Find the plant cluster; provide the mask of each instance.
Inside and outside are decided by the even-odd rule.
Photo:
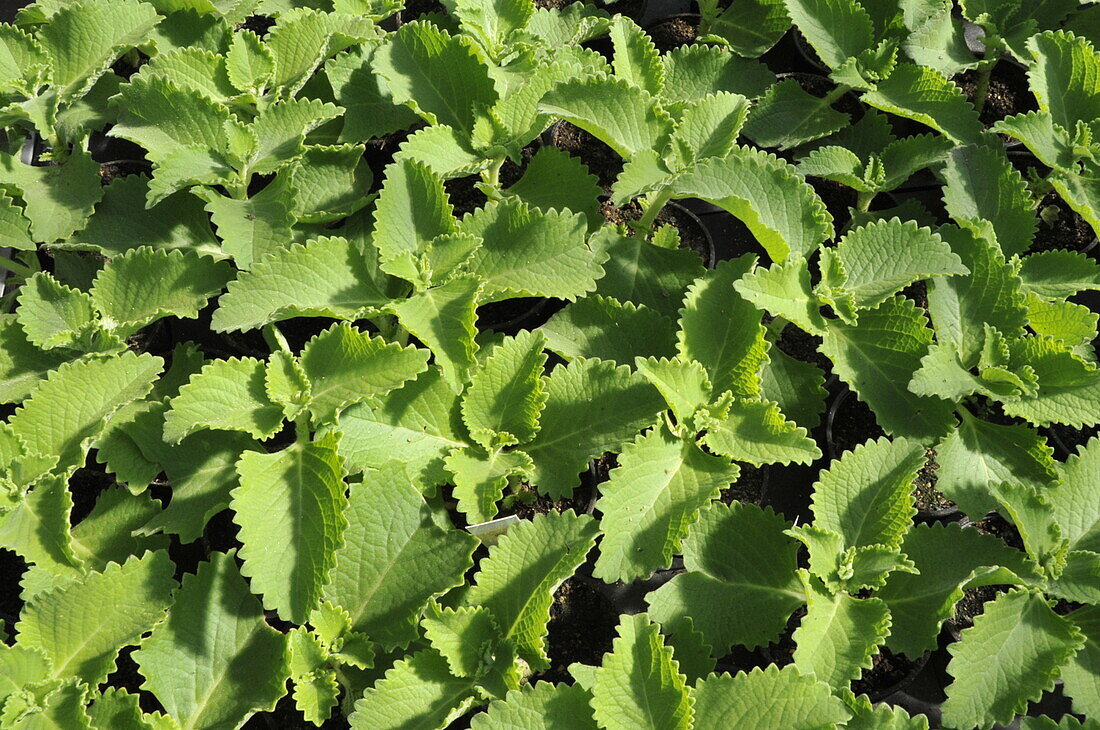
[[[37,0],[0,28],[0,244],[6,247],[0,318],[0,729],[171,730],[280,727],[563,729],[991,728],[1022,715],[1027,730],[1100,728],[1100,367],[1097,360],[1100,196],[1100,13],[1073,0],[709,0],[700,3],[695,41],[665,48],[623,8],[513,0],[448,0],[416,9],[390,0]],[[919,708],[896,701],[897,676],[920,671],[940,655],[943,702]],[[690,209],[722,223],[713,252]],[[787,73],[798,47],[820,74]],[[1032,703],[1058,695],[1064,709],[1045,714]],[[1003,108],[1013,72],[1019,98]]]

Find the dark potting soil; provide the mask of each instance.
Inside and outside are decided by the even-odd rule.
[[[593,490],[583,484],[575,488],[572,496],[554,500],[549,496],[538,493],[534,487],[524,482],[510,501],[506,495],[505,505],[496,517],[503,517],[513,514],[522,519],[532,519],[535,515],[553,512],[561,513],[571,509],[577,514],[585,514],[593,500]]]
[[[1054,424],[1048,427],[1040,429],[1040,433],[1047,437],[1049,444],[1055,447],[1055,456],[1063,460],[1077,453],[1080,447],[1085,445],[1092,439],[1100,435],[1100,425],[1081,428],[1059,424]]]
[[[956,507],[954,502],[949,499],[935,488],[938,480],[937,473],[939,467],[934,449],[927,449],[925,465],[918,472],[913,485],[913,494],[916,508],[923,513],[934,513],[949,510]]]
[[[548,299],[533,297],[522,297],[494,302],[478,306],[476,313],[478,330],[492,330],[513,336],[521,330],[533,330],[545,323],[552,315],[563,308],[567,302],[560,299]]]
[[[983,613],[985,603],[996,598],[998,594],[1004,592],[1007,588],[996,586],[983,586],[964,589],[963,596],[956,604],[952,621],[953,633],[958,633],[972,626],[975,618]]]
[[[14,552],[4,548],[0,548],[0,584],[3,588],[0,592],[0,619],[3,623],[4,631],[0,633],[0,641],[5,643],[14,636],[14,629],[23,605],[23,601],[20,597],[20,582],[28,566],[24,559]]]
[[[870,408],[854,394],[851,390],[841,392],[838,398],[844,399],[834,403],[836,407],[831,416],[831,427],[828,433],[830,451],[834,459],[868,440],[882,437],[884,433]]]
[[[899,689],[898,685],[910,677],[922,665],[920,659],[911,659],[903,655],[896,654],[883,647],[871,659],[872,664],[871,668],[863,670],[861,676],[853,681],[851,688],[855,695],[868,694],[873,702]]]
[[[857,203],[857,195],[854,190],[833,180],[811,176],[806,176],[806,180],[821,199],[832,217],[835,230],[841,231],[851,217],[850,209]]]
[[[273,711],[258,713],[252,716],[243,726],[243,730],[317,730],[317,726],[306,720],[301,712],[297,709],[292,695],[288,693],[277,704]],[[345,730],[350,727],[347,717],[339,710],[339,704],[328,719],[320,726],[321,730]]]
[[[548,136],[551,144],[580,159],[597,178],[599,183],[608,192],[623,169],[623,159],[607,145],[587,132],[568,122],[563,121],[551,126]]]
[[[550,668],[532,677],[531,683],[541,680],[556,682],[571,682],[568,666],[574,662],[596,666],[600,665],[604,654],[611,651],[618,621],[618,613],[614,606],[591,581],[578,577],[572,577],[563,582],[555,593],[550,609],[550,620],[548,625],[547,652],[550,662]]]
[[[793,634],[807,613],[806,606],[799,606],[788,620],[784,631],[776,641],[770,643],[761,649],[764,656],[772,663],[780,667],[786,666],[792,662],[796,645],[793,639]]]
[[[103,164],[100,165],[99,172],[102,184],[106,186],[115,179],[131,175],[148,174],[151,169],[150,163],[144,161],[134,160],[121,160]]]
[[[444,188],[454,209],[454,215],[459,218],[465,215],[485,206],[488,200],[484,193],[477,189],[476,185],[481,179],[477,176],[468,176],[445,181]]]
[[[922,309],[927,309],[928,303],[927,284],[925,280],[919,280],[901,290],[901,294]]]
[[[972,527],[981,533],[998,537],[1007,545],[1020,551],[1024,551],[1024,545],[1018,529],[998,513],[991,513],[979,520],[972,522]]]
[[[728,505],[734,502],[760,504],[764,496],[764,492],[768,483],[768,465],[758,467],[748,464],[740,464],[740,474],[737,480],[728,487],[722,490],[719,497],[720,501]]]
[[[668,18],[649,25],[646,29],[658,51],[662,53],[666,53],[680,47],[693,44],[698,36],[700,17],[692,13]]]
[[[433,13],[446,14],[446,9],[444,5],[437,0],[406,0],[404,7],[401,13],[402,22],[405,23],[416,19],[426,14]]]
[[[1008,116],[1037,109],[1037,103],[1029,88],[1025,70],[1015,64],[1001,61],[994,68],[990,77],[985,104],[979,115],[980,121],[987,127]],[[980,74],[974,70],[967,70],[953,79],[973,104]]]
[[[707,266],[711,263],[713,253],[707,233],[695,217],[682,208],[668,204],[657,215],[654,228],[671,224],[679,233],[682,248],[687,248],[695,252]],[[644,213],[640,204],[636,199],[622,206],[616,206],[605,200],[600,203],[600,211],[605,220],[613,224],[626,225],[641,218]]]
[[[1097,238],[1092,228],[1084,218],[1070,208],[1054,191],[1044,196],[1038,207],[1038,212],[1049,211],[1050,223],[1040,215],[1033,243],[1029,251],[1034,252],[1062,249],[1073,251],[1083,251]]]
[[[789,323],[784,328],[775,344],[781,351],[795,359],[817,365],[827,378],[832,372],[832,363],[820,349],[822,338],[806,332],[797,326]]]
[[[270,28],[274,26],[276,22],[275,18],[261,15],[251,15],[236,27],[238,30],[243,29],[251,30],[262,38],[267,34]]]
[[[365,146],[364,157],[373,175],[375,188],[380,187],[385,178],[384,170],[387,165],[391,164],[396,153],[409,136],[425,125],[417,124],[409,129],[399,131],[380,137],[376,137],[366,141]]]

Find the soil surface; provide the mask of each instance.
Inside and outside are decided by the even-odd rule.
[[[926,464],[920,469],[914,482],[913,494],[916,507],[920,513],[931,515],[952,511],[957,508],[955,503],[949,499],[935,488],[938,480],[937,473],[939,466],[936,460],[936,453],[934,449],[926,449]]]
[[[1008,116],[1037,109],[1037,103],[1029,88],[1025,71],[1014,63],[1000,62],[993,69],[984,106],[979,115],[980,121],[987,127]],[[979,77],[978,71],[968,70],[954,78],[955,83],[960,87],[967,98],[973,103]]]
[[[870,408],[864,403],[851,390],[845,390],[834,400],[827,418],[828,449],[832,457],[837,458],[868,440],[881,437],[884,433]]]
[[[600,184],[608,193],[623,168],[623,160],[613,149],[587,132],[568,122],[562,121],[550,127],[547,135],[551,144],[580,159],[597,178]]]
[[[1050,222],[1040,215],[1033,243],[1029,251],[1035,252],[1059,249],[1074,251],[1084,251],[1091,245],[1095,248],[1096,235],[1092,228],[1084,218],[1070,208],[1054,191],[1044,196],[1038,207],[1039,212],[1047,211]]]
[[[677,48],[694,43],[698,35],[700,19],[699,15],[685,14],[668,18],[648,26],[646,30],[658,51],[662,53],[666,53]]]
[[[551,668],[531,678],[531,683],[541,680],[556,682],[572,682],[567,666],[576,662],[596,666],[600,664],[604,654],[611,651],[618,621],[618,611],[590,580],[580,577],[573,577],[566,580],[555,593],[550,610],[550,621],[548,625],[547,650]]]
[[[678,231],[682,248],[687,248],[695,252],[707,267],[713,266],[715,254],[714,248],[707,231],[696,217],[685,209],[670,202],[657,214],[654,230],[665,225],[671,225]],[[641,218],[644,213],[637,199],[622,206],[616,206],[605,200],[600,204],[600,212],[609,223],[626,225]]]
[[[863,670],[861,677],[853,681],[852,690],[857,695],[866,694],[876,701],[898,690],[922,665],[920,659],[914,660],[902,655],[891,652],[883,646],[879,652],[873,656],[871,668]]]

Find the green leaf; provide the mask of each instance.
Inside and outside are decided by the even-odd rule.
[[[806,429],[785,418],[776,403],[768,401],[734,399],[721,405],[724,411],[714,416],[703,416],[699,423],[708,430],[702,440],[710,450],[738,461],[743,461],[758,466],[769,463],[788,464],[792,463],[809,464],[822,456],[821,451]]]
[[[47,730],[91,730],[90,720],[83,705],[85,689],[75,678],[66,680],[44,683],[35,688],[18,694],[7,701],[0,716],[7,726],[20,729]]]
[[[143,713],[139,704],[139,696],[118,688],[110,687],[95,696],[92,705],[87,709],[91,719],[91,727],[97,730],[158,730],[171,728],[174,721],[161,713]]]
[[[304,9],[283,14],[264,40],[275,61],[275,74],[272,85],[291,97],[305,84],[327,57],[359,42],[375,37],[378,31],[369,19],[359,14],[327,13]]]
[[[255,33],[247,29],[234,33],[225,60],[228,79],[241,92],[258,92],[266,88],[273,78],[275,70],[275,60],[271,53]]]
[[[48,477],[40,482],[20,500],[16,506],[0,516],[0,545],[17,554],[30,564],[50,574],[66,580],[79,579],[83,569],[82,559],[78,558],[73,547],[69,523],[73,502],[65,481],[59,477]]]
[[[539,417],[547,399],[542,376],[547,357],[544,351],[546,341],[542,333],[524,331],[511,338],[507,338],[497,347],[493,349],[473,378],[462,400],[462,412],[463,420],[472,437],[484,448],[491,449],[501,445],[528,443],[539,430]]]
[[[304,245],[294,244],[273,254],[229,284],[227,293],[222,296],[213,317],[213,326],[216,331],[252,330],[268,323],[297,316],[325,316],[350,320],[358,319],[374,308],[385,304],[388,300],[377,277],[356,245],[343,237],[321,237]]]
[[[49,243],[68,238],[85,225],[103,194],[99,176],[99,165],[85,152],[76,149],[63,164],[38,167],[23,164],[16,156],[0,153],[0,175],[7,193],[17,192],[25,204],[23,214],[30,223],[30,234],[36,242]]]
[[[661,95],[664,79],[664,70],[660,55],[649,36],[633,21],[623,16],[618,16],[611,21],[609,35],[613,45],[612,65],[615,77],[623,80],[635,87],[643,90],[656,97]]]
[[[432,646],[448,663],[451,673],[459,677],[469,677],[479,675],[484,669],[485,655],[491,655],[497,638],[497,630],[490,612],[483,607],[453,609],[445,608],[432,615],[426,616],[422,622],[426,637]]]
[[[343,142],[363,142],[375,137],[380,137],[411,127],[418,121],[418,117],[408,107],[397,104],[389,94],[383,79],[372,72],[371,63],[379,44],[369,42],[359,46],[355,46],[331,59],[324,66],[324,72],[330,83],[337,101],[346,110],[339,140]],[[432,129],[450,129],[443,127],[433,127]]]
[[[123,406],[148,394],[163,365],[163,359],[150,355],[127,352],[110,359],[87,359],[67,363],[50,372],[9,420],[13,432],[23,440],[29,454],[57,456],[57,469],[63,470],[83,464],[87,447],[101,432],[109,418]]]
[[[950,429],[953,404],[937,398],[917,395],[908,390],[908,384],[931,343],[932,331],[926,326],[924,315],[908,300],[893,296],[874,309],[861,312],[857,327],[835,320],[830,321],[821,349],[831,360],[837,373],[873,411],[879,423],[887,432],[926,443],[943,435]]]
[[[936,487],[974,519],[979,519],[998,506],[990,491],[996,484],[1048,484],[1056,478],[1052,449],[1035,430],[1022,424],[999,425],[977,419],[964,412],[962,422],[937,446],[938,478]]]
[[[816,730],[837,726],[851,715],[840,699],[833,696],[828,685],[810,676],[803,676],[793,664],[780,668],[773,664],[763,668],[755,668],[748,672],[739,672],[735,675],[712,674],[695,685],[695,727],[716,727],[727,726],[747,730],[769,730],[780,727],[796,730]]]
[[[798,174],[794,167],[765,152],[739,146],[726,157],[706,160],[680,175],[673,184],[674,198],[700,198],[723,208],[743,222],[774,262],[782,262],[793,254],[809,255],[819,244],[833,235],[831,217],[813,190]]]
[[[1020,290],[1020,282],[994,240],[981,233],[945,225],[938,230],[971,273],[966,277],[933,278],[928,284],[928,310],[934,324],[938,343],[951,345],[959,355],[964,367],[975,365],[986,340],[986,324],[1007,337],[1022,337],[1027,315],[1024,298]]]
[[[926,125],[944,134],[957,144],[971,144],[981,142],[983,131],[976,111],[956,85],[931,68],[899,61],[890,75],[862,97],[864,102],[882,111],[898,115]]]
[[[404,347],[367,334],[347,323],[336,324],[309,340],[303,348],[300,363],[311,387],[309,407],[315,423],[333,420],[349,404],[387,393],[426,370],[427,352],[413,347]]]
[[[1100,553],[1100,497],[1090,485],[1094,484],[1100,472],[1100,440],[1094,437],[1068,458],[1064,464],[1056,464],[1055,469],[1058,475],[1058,482],[1049,493],[1048,500],[1053,509],[1054,520],[1061,529],[1061,536],[1069,541],[1069,549],[1090,551]]]
[[[578,476],[589,459],[610,450],[615,451],[653,421],[664,405],[659,393],[641,376],[630,372],[629,368],[597,360],[577,359],[568,365],[555,368],[546,382],[547,401],[542,414],[540,432],[525,448],[535,465],[531,482],[542,492],[556,498],[570,494],[579,480]]]
[[[222,242],[223,251],[232,257],[237,267],[246,271],[270,254],[280,253],[287,248],[292,238],[291,230],[295,220],[292,207],[296,192],[289,182],[289,177],[277,176],[271,183],[251,198],[239,200],[224,197],[215,192],[207,190],[202,195],[207,201],[205,208],[210,214]]]
[[[194,90],[184,89],[162,77],[137,75],[120,89],[119,119],[111,131],[111,136],[120,137],[144,147],[154,165],[160,165],[178,146],[193,146],[199,150],[217,153],[227,147],[226,130],[230,115],[228,108]]]
[[[459,408],[459,398],[434,366],[427,371],[403,386],[377,399],[377,403],[363,403],[349,407],[341,416],[339,429],[344,434],[339,447],[351,470],[366,470],[378,468],[399,454],[404,465],[420,484],[435,485],[450,481],[442,462],[452,449],[468,446]]]
[[[35,249],[35,243],[30,234],[30,221],[24,216],[21,208],[15,204],[12,198],[0,191],[0,235],[5,244],[17,250],[31,251]]]
[[[524,30],[535,9],[534,3],[521,0],[460,0],[454,4],[454,11],[463,29],[490,50],[495,50],[507,41],[508,36],[514,32]]]
[[[467,265],[468,272],[485,280],[483,301],[494,301],[514,297],[552,297],[573,300],[594,289],[600,276],[602,257],[591,250],[585,240],[587,225],[583,215],[566,211],[543,212],[518,200],[506,198],[496,204],[479,209],[464,217],[460,225],[462,232],[482,237],[483,245],[474,252]]]
[[[673,126],[670,117],[649,92],[621,78],[574,79],[560,84],[544,96],[538,107],[540,112],[559,117],[588,132],[609,146],[624,159],[630,159],[647,150],[660,150],[667,141]]]
[[[219,102],[226,102],[238,93],[227,74],[225,59],[222,55],[200,48],[181,48],[158,54],[139,70],[140,77],[145,78],[155,75],[184,89],[196,91]]]
[[[536,515],[529,523],[523,521],[515,525],[490,548],[488,557],[482,560],[475,584],[465,595],[463,603],[468,606],[483,606],[490,611],[503,637],[515,641],[518,655],[532,667],[546,668],[550,665],[545,652],[546,626],[554,591],[582,562],[594,543],[597,529],[596,520],[586,515],[579,516],[568,512]]]
[[[689,730],[692,726],[692,699],[686,684],[686,678],[680,673],[671,648],[665,646],[657,627],[644,613],[631,616],[623,616],[618,627],[618,637],[614,640],[612,652],[604,657],[602,665],[595,673],[591,703],[597,723],[605,727],[627,726],[657,730]]]
[[[372,61],[373,71],[384,80],[386,89],[396,103],[407,105],[431,124],[445,124],[466,132],[472,131],[477,109],[490,107],[498,98],[488,68],[478,57],[471,43],[463,37],[453,37],[428,22],[414,21],[403,25],[375,51]]]
[[[289,655],[290,680],[293,684],[293,694],[296,707],[301,711],[306,720],[315,724],[321,724],[329,717],[338,700],[340,690],[335,673],[328,665],[328,653],[317,636],[304,627],[299,627],[291,630],[287,636]]]
[[[29,342],[42,349],[67,348],[79,350],[93,349],[90,345],[99,321],[92,299],[87,293],[64,285],[47,272],[37,272],[25,281],[19,289],[16,315]]]
[[[918,227],[916,223],[893,218],[887,221],[876,221],[848,232],[834,248],[826,248],[821,251],[820,267],[823,272],[831,271],[838,263],[845,276],[840,282],[829,282],[829,294],[835,296],[852,297],[853,304],[860,308],[873,308],[916,280],[938,276],[949,276],[970,273],[958,257],[941,237],[930,229]]]
[[[1097,405],[1100,400],[1100,373],[1095,366],[1080,359],[1064,344],[1046,336],[1034,336],[1012,341],[1012,353],[1008,366],[1011,371],[1017,372],[1030,370],[1034,372],[1038,390],[1015,401],[1007,400],[1003,402],[1004,412],[1010,416],[1023,418],[1034,425],[1044,425],[1054,422],[1079,427],[1094,421]]]
[[[1009,136],[1019,141],[1046,166],[1054,168],[1072,168],[1074,161],[1073,141],[1066,129],[1055,124],[1050,112],[1032,111],[1009,116],[999,121],[991,127],[992,131]]]
[[[1064,343],[1087,358],[1092,356],[1091,342],[1097,335],[1097,326],[1100,321],[1100,315],[1093,312],[1085,305],[1062,301],[1047,301],[1032,293],[1028,295],[1027,301],[1029,326],[1037,334],[1051,337]]]
[[[847,687],[850,681],[859,677],[863,669],[871,668],[871,657],[890,632],[889,610],[884,602],[877,598],[857,599],[843,592],[831,594],[815,579],[807,577],[807,613],[791,638],[796,644],[793,659],[795,667],[838,689]]]
[[[94,687],[113,670],[116,655],[121,648],[138,640],[140,636],[160,621],[169,602],[169,595],[175,584],[172,578],[174,567],[166,551],[157,551],[127,560],[123,565],[109,564],[103,573],[91,573],[77,581],[35,596],[22,611],[19,627],[21,645],[42,649],[50,657],[52,677],[76,676]]]
[[[420,611],[430,598],[462,584],[464,571],[472,565],[471,555],[478,543],[472,536],[454,529],[444,529],[434,519],[422,496],[397,467],[390,466],[364,475],[363,483],[350,485],[350,496],[346,512],[348,527],[344,534],[344,544],[335,552],[335,567],[324,589],[324,599],[345,609],[350,613],[352,630],[366,634],[387,649],[406,645],[417,636],[416,628]]]
[[[714,503],[703,510],[684,543],[683,554],[686,571],[647,595],[650,614],[665,626],[675,625],[688,615],[716,654],[725,654],[732,645],[762,646],[780,635],[791,613],[804,603],[804,590],[796,573],[796,556],[800,545],[783,534],[789,523],[769,509],[762,510],[754,505],[736,502],[729,505]]]
[[[1041,296],[1058,299],[1065,298],[1084,290],[1096,291],[1100,289],[1100,264],[1083,254],[1057,249],[1032,254],[1022,258],[1019,274],[1025,289]]]
[[[441,368],[444,378],[457,393],[468,380],[470,372],[474,364],[477,347],[475,340],[475,311],[482,288],[482,282],[473,277],[465,276],[453,279],[443,285],[423,291],[391,305],[390,309],[397,317],[401,325],[427,346],[435,357],[435,363]]]
[[[248,586],[237,571],[232,555],[213,553],[210,561],[200,563],[196,575],[185,575],[167,619],[153,630],[133,656],[146,680],[143,686],[153,694],[183,730],[229,730],[240,726],[256,711],[270,710],[286,691],[285,683],[288,676],[286,638],[265,624],[261,604],[249,593]]]
[[[485,713],[475,714],[471,720],[471,727],[475,730],[553,730],[557,728],[569,728],[577,730],[596,730],[597,726],[592,713],[590,693],[579,685],[557,684],[541,681],[509,692],[503,700],[498,699],[492,702]]]
[[[751,112],[744,130],[745,135],[760,147],[774,147],[784,151],[835,133],[851,123],[849,115],[836,110],[832,105],[835,101],[813,95],[804,90],[797,80],[792,78],[779,81],[770,87]]]
[[[106,490],[97,497],[94,508],[72,530],[72,546],[74,553],[83,564],[96,571],[103,572],[113,563],[123,564],[132,556],[141,554],[146,550],[166,549],[169,543],[167,536],[133,536],[152,516],[161,510],[160,504],[148,495],[132,495],[127,489],[115,486]]]
[[[127,333],[161,317],[195,318],[210,297],[219,292],[233,276],[229,265],[192,252],[157,250],[142,246],[108,262],[95,278],[91,291],[91,297],[103,318],[103,327]]]
[[[664,65],[665,82],[662,94],[664,100],[672,104],[690,103],[708,94],[716,92],[739,94],[751,99],[760,96],[775,80],[775,76],[763,63],[747,58],[742,58],[716,46],[700,44],[687,44],[664,53],[661,59]],[[785,13],[780,6],[778,10],[784,24],[781,33],[790,27]],[[745,28],[741,30],[751,33],[753,29]],[[772,16],[775,12],[774,7],[768,14]],[[754,56],[759,54],[741,54],[747,56]],[[764,0],[771,5],[773,0]]]
[[[555,147],[547,146],[539,149],[527,163],[522,177],[506,189],[506,194],[518,197],[530,206],[544,212],[552,210],[583,212],[591,229],[597,227],[604,221],[598,210],[598,198],[603,192],[598,184],[598,180],[579,159]]]
[[[835,69],[872,46],[874,31],[870,16],[861,5],[853,0],[785,0],[789,16],[827,66]]]
[[[944,191],[944,202],[948,212],[956,221],[983,219],[991,222],[997,241],[1006,256],[1021,253],[1030,247],[1037,224],[1032,201],[1021,173],[1014,169],[1001,151],[979,146],[955,148],[948,154],[947,163],[943,173],[946,184]]]
[[[943,703],[944,725],[954,728],[989,728],[996,722],[1009,723],[1016,714],[1026,712],[1028,701],[1037,700],[1043,691],[1051,689],[1062,665],[1084,645],[1084,637],[1072,622],[1054,613],[1041,595],[1026,591],[1014,591],[1000,596],[986,606],[983,614],[975,619],[973,627],[963,631],[961,640],[947,648],[952,657],[947,670],[955,679],[947,688],[947,700]],[[994,674],[982,670],[991,666],[998,667]]]
[[[364,147],[360,145],[344,145],[335,146],[310,145],[306,147],[301,158],[293,165],[291,183],[297,193],[295,215],[301,223],[328,223],[342,219],[365,207],[372,198],[365,193],[372,187],[372,174],[369,167],[363,160]]]
[[[733,283],[736,292],[757,307],[774,315],[784,317],[809,333],[817,335],[823,334],[828,324],[820,312],[820,305],[811,287],[810,273],[806,260],[801,258],[793,258],[784,263],[775,264],[769,268],[755,267]]]
[[[628,581],[649,576],[654,570],[668,568],[701,509],[737,478],[740,469],[726,459],[705,453],[691,440],[685,440],[673,435],[664,427],[659,427],[629,443],[619,458],[619,466],[611,471],[609,481],[601,485],[601,497],[596,506],[603,515],[600,525],[603,538],[593,574],[609,583],[617,580]]]
[[[702,365],[695,361],[685,361],[681,359],[650,358],[646,359],[638,358],[635,362],[636,371],[647,379],[661,394],[679,423],[690,423],[698,408],[710,404],[712,388]]]
[[[411,159],[403,159],[386,167],[386,177],[375,206],[373,242],[380,254],[381,268],[388,273],[416,283],[420,277],[419,256],[427,250],[430,241],[439,236],[455,232],[456,228],[452,207],[443,186],[443,180],[426,165]]]
[[[94,82],[125,50],[141,44],[160,19],[151,5],[145,3],[123,2],[84,2],[60,8],[38,32],[37,37],[42,49],[49,58],[53,85],[62,97],[75,98],[83,94]]]
[[[225,257],[210,226],[209,217],[198,198],[186,192],[174,193],[150,208],[145,208],[150,179],[141,175],[130,175],[113,179],[103,190],[103,198],[97,205],[86,226],[70,238],[58,244],[58,248],[91,249],[112,259],[140,246],[149,246],[155,249],[181,249],[219,258]]]
[[[1061,668],[1061,675],[1065,683],[1065,692],[1072,698],[1074,711],[1094,717],[1100,706],[1100,694],[1096,680],[1098,669],[1100,665],[1100,609],[1096,606],[1085,606],[1069,614],[1068,618],[1078,627],[1085,639],[1085,643],[1068,663]]]
[[[698,361],[706,368],[716,395],[730,390],[735,396],[752,398],[760,393],[759,370],[767,355],[763,329],[758,308],[730,292],[734,283],[753,266],[755,259],[750,255],[722,263],[695,282],[688,290],[681,313],[677,348],[681,358]]]
[[[595,294],[646,306],[669,317],[677,317],[687,287],[705,273],[702,263],[696,253],[684,248],[666,248],[654,245],[637,237],[622,236],[605,228],[591,238],[590,246],[605,251],[608,259],[603,263],[605,275],[596,282]]]
[[[716,92],[685,104],[671,140],[684,164],[691,164],[712,157],[723,157],[731,151],[744,124],[749,110],[749,100],[741,95],[724,92]]]
[[[672,320],[642,305],[635,305],[596,295],[583,298],[568,305],[538,329],[546,336],[547,347],[569,361],[577,357],[596,358],[620,364],[633,364],[635,357],[669,357],[676,353],[676,331]]]
[[[847,692],[842,697],[854,715],[844,726],[853,730],[929,730],[929,720],[926,715],[916,714],[911,716],[904,708],[883,703],[872,705],[869,695],[854,696]]]
[[[194,431],[204,429],[241,431],[259,439],[271,438],[282,428],[283,420],[282,407],[268,399],[265,387],[265,364],[256,358],[234,358],[227,360],[210,361],[180,389],[179,395],[172,399],[170,409],[165,418],[164,436],[170,443],[177,443]]]
[[[788,355],[777,347],[769,348],[769,359],[764,364],[761,371],[761,381],[762,399],[776,402],[785,417],[810,431],[820,425],[826,395],[824,374],[816,364],[800,361]]]
[[[1100,56],[1088,40],[1063,31],[1040,33],[1027,40],[1027,47],[1034,60],[1028,67],[1029,85],[1035,95],[1041,110],[1049,112],[1054,123],[1067,130],[1073,130],[1079,120],[1090,125],[1100,114],[1100,85],[1097,80],[1100,69]]]
[[[735,5],[731,5],[720,12],[708,26],[704,26],[705,32],[704,38],[711,42],[722,42],[730,47],[735,54],[749,58],[757,58],[775,45],[790,27],[790,21],[782,0],[751,0]],[[711,16],[711,11],[704,11],[704,17]]]
[[[355,710],[348,719],[353,730],[444,727],[455,717],[462,713],[473,693],[473,679],[451,675],[447,661],[433,649],[423,649],[398,662],[386,672],[385,677],[368,690],[362,698],[355,702]]]
[[[311,443],[296,443],[282,451],[271,454],[250,451],[243,454],[237,465],[240,484],[231,494],[235,521],[240,527],[242,574],[249,578],[253,589],[263,596],[266,608],[275,610],[286,620],[302,625],[320,600],[322,591],[336,560],[336,552],[342,543],[347,520],[344,514],[346,504],[343,463],[336,451],[337,437],[329,434]]]
[[[475,524],[492,520],[497,514],[497,503],[503,495],[503,490],[511,476],[529,474],[533,466],[530,457],[521,451],[503,451],[491,450],[487,455],[471,447],[465,450],[452,452],[445,461],[445,466],[454,476],[454,496],[458,504],[458,509],[466,515],[468,524]]]
[[[915,513],[911,493],[914,480],[925,459],[924,449],[918,444],[902,439],[891,441],[882,438],[859,445],[833,462],[814,485],[813,504],[814,526],[832,530],[844,536],[846,546],[857,547],[878,544],[894,546],[900,545]]]

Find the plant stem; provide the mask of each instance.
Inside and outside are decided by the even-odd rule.
[[[298,416],[294,421],[295,429],[296,443],[303,445],[309,442],[310,438],[310,430],[309,426],[310,422],[308,411]]]
[[[836,101],[850,91],[852,88],[845,84],[837,84],[836,87],[823,97],[821,99],[822,103],[827,106],[831,106]]]
[[[864,213],[868,212],[872,201],[876,195],[876,191],[868,191],[864,192],[859,192],[857,199],[856,208],[858,212]]]
[[[24,278],[28,278],[34,274],[35,270],[7,258],[0,257],[0,267]]]
[[[647,197],[645,204],[645,211],[642,217],[635,225],[636,232],[646,236],[652,231],[654,223],[659,213],[672,196],[672,192],[671,188],[667,188]]]
[[[506,158],[502,157],[496,161],[487,169],[481,172],[483,182],[495,189],[499,191],[500,185],[499,179],[501,170]]]
[[[989,86],[991,74],[996,61],[983,63],[979,69],[977,81],[973,96],[972,103],[979,115],[983,112],[988,96]]]

